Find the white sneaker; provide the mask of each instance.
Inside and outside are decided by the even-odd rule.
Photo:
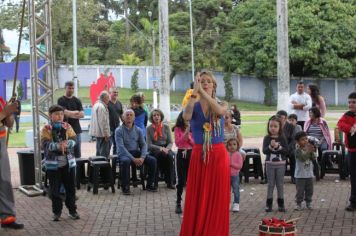
[[[239,212],[239,204],[238,203],[234,203],[232,209],[233,212]]]

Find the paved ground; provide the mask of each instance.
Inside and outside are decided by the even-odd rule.
[[[160,187],[157,193],[145,192],[139,187],[133,190],[134,196],[123,196],[119,190],[114,195],[110,191],[100,190],[98,195],[87,192],[84,185],[77,193],[79,199],[77,203],[81,219],[76,221],[70,220],[67,216],[67,210],[63,211],[63,216],[60,222],[51,222],[51,201],[46,197],[41,196],[29,198],[16,189],[19,185],[18,162],[16,153],[17,149],[9,149],[11,161],[12,176],[15,192],[18,220],[25,224],[25,229],[20,231],[13,231],[0,229],[0,235],[104,235],[178,235],[181,222],[181,216],[174,213],[175,203],[175,191]],[[315,193],[312,211],[306,210],[299,212],[293,211],[294,204],[295,186],[290,183],[289,178],[285,177],[285,194],[287,213],[281,213],[275,212],[267,214],[263,212],[266,192],[266,185],[262,185],[257,181],[251,179],[250,184],[242,184],[241,201],[241,211],[237,213],[231,213],[230,224],[230,234],[246,236],[251,235],[258,235],[258,224],[262,218],[275,216],[287,219],[301,217],[297,224],[299,235],[323,236],[328,235],[348,236],[356,235],[356,213],[350,213],[344,211],[350,191],[350,185],[348,181],[338,181],[338,176],[328,174],[325,179],[315,184]],[[84,156],[89,156],[95,153],[95,145],[91,143],[83,143],[83,150]],[[260,146],[261,138],[255,139],[245,139],[245,146]],[[273,207],[276,208],[276,202]]]

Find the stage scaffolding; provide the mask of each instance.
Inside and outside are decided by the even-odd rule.
[[[53,103],[54,60],[52,50],[52,37],[51,14],[51,0],[28,0],[27,4],[28,10],[28,23],[29,27],[31,76],[32,100],[33,131],[34,137],[35,178],[36,184],[33,189],[43,189],[41,164],[42,158],[41,151],[40,128],[41,130],[40,117],[49,118],[47,113],[48,109]],[[43,61],[44,65],[39,66],[39,61]],[[40,74],[45,75],[40,79]],[[28,190],[28,186],[24,189]]]

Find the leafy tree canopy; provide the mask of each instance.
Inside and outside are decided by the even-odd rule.
[[[332,0],[328,1],[312,0],[308,1],[300,0],[289,1],[289,36],[290,70],[292,75],[299,76],[330,77],[349,77],[356,76],[356,6],[354,0]],[[259,77],[266,77],[275,76],[277,63],[276,36],[276,16],[275,1],[262,0],[258,1],[252,0],[239,3],[229,16],[229,22],[235,26],[233,30],[225,34],[225,40],[222,46],[220,59],[225,69],[240,73],[253,74]]]

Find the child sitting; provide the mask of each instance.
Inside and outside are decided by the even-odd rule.
[[[239,210],[240,197],[239,184],[240,184],[239,173],[242,167],[243,163],[243,159],[241,155],[238,150],[240,149],[239,141],[235,138],[231,138],[226,142],[228,152],[230,159],[231,180],[231,186],[233,191],[234,197],[234,199],[232,207],[232,211],[234,212],[238,212]]]
[[[62,211],[63,205],[60,193],[61,184],[64,185],[66,195],[65,204],[69,211],[69,217],[75,220],[80,218],[76,210],[77,208],[75,202],[75,167],[76,165],[73,150],[75,143],[76,135],[70,124],[63,122],[64,114],[64,108],[58,105],[54,105],[49,108],[50,123],[42,128],[41,133],[41,142],[45,157],[44,164],[48,176],[50,188],[50,197],[52,201],[53,221],[59,221]]]
[[[296,167],[294,176],[296,180],[296,201],[297,207],[294,209],[298,211],[302,210],[302,203],[304,199],[306,202],[306,206],[308,209],[312,209],[311,205],[313,192],[313,161],[316,157],[315,152],[315,147],[309,143],[307,134],[302,130],[295,135],[295,139],[297,143],[297,148],[295,152],[296,162]]]

